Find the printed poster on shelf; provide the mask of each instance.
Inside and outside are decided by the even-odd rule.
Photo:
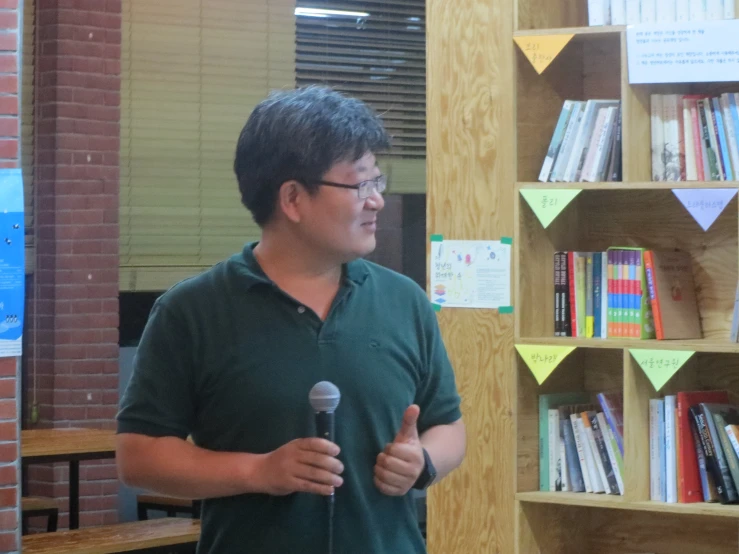
[[[488,241],[440,240],[431,242],[430,271],[431,299],[432,303],[443,308],[453,307],[462,308],[508,308],[511,304],[511,248],[510,239]]]
[[[627,26],[627,47],[628,79],[630,84],[721,82],[739,81],[739,18],[738,19],[713,20],[631,25]]]

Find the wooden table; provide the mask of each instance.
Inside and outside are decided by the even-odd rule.
[[[200,533],[200,521],[181,518],[159,518],[154,520],[90,527],[81,530],[59,531],[55,533],[39,533],[24,536],[22,540],[22,553],[27,554],[118,554],[122,552],[158,552],[168,554],[173,551],[181,551],[184,546],[190,545],[189,552],[199,539]]]
[[[75,529],[79,528],[79,462],[85,460],[110,459],[115,457],[115,430],[107,430],[76,428],[55,428],[53,429],[34,429],[21,431],[21,456],[24,467],[33,463],[69,462],[69,529]]]

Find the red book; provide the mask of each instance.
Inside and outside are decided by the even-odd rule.
[[[652,251],[648,250],[644,252],[644,261],[652,311],[653,319],[655,327],[655,333],[656,339],[660,340],[664,339],[664,335],[658,293],[655,280],[655,273],[653,256]]]
[[[729,403],[728,393],[724,391],[690,391],[677,393],[678,429],[678,468],[681,470],[678,475],[679,483],[678,487],[679,491],[678,502],[685,503],[701,502],[704,500],[694,441],[690,426],[690,419],[689,408],[702,402],[711,403]]]

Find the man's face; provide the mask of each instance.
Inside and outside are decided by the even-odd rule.
[[[357,190],[338,188],[320,185],[317,191],[306,205],[301,224],[309,240],[320,249],[336,257],[343,263],[371,253],[376,247],[375,233],[378,213],[384,206],[384,200],[379,192],[375,191],[366,199],[360,199]],[[375,157],[372,153],[368,153],[356,162],[341,162],[334,165],[328,172],[323,175],[322,180],[342,184],[353,185],[377,177],[380,173]]]

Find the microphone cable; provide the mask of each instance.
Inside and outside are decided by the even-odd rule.
[[[334,517],[335,495],[331,494],[328,498],[328,554],[333,554],[334,527]]]

